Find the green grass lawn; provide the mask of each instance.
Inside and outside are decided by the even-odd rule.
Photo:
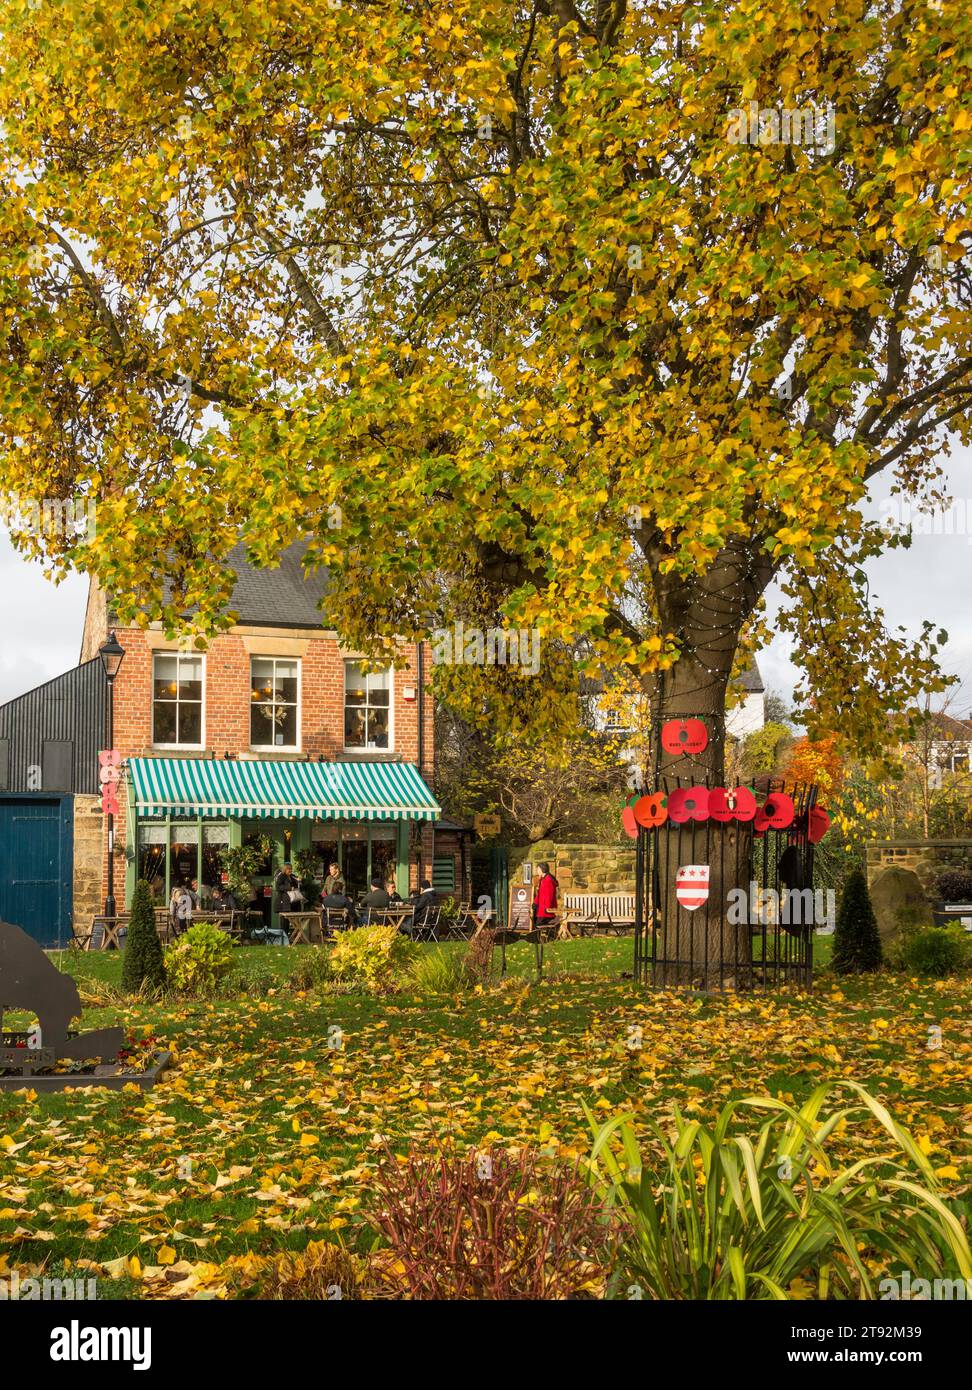
[[[600,936],[547,944],[544,957],[544,974],[553,978],[570,973],[621,978],[623,972],[631,972],[633,962],[633,941],[631,937]],[[301,948],[277,947],[247,947],[237,951],[235,976],[251,979],[271,973],[284,981],[293,969]],[[117,951],[78,953],[52,953],[53,958],[78,978],[116,983],[120,980],[121,956]],[[534,978],[536,970],[535,951],[529,943],[517,943],[507,949],[507,974],[519,978]],[[825,971],[829,966],[832,954],[833,936],[816,936],[814,944],[814,969]],[[465,950],[463,942],[445,942],[438,948],[449,954]]]
[[[970,983],[919,983],[888,975],[845,983],[823,974],[811,994],[704,997],[640,991],[620,974],[631,969],[631,939],[559,942],[548,949],[545,981],[535,983],[533,947],[518,945],[509,951],[510,977],[498,988],[455,998],[295,992],[286,982],[300,950],[248,947],[237,952],[238,969],[259,986],[252,993],[205,1003],[130,1004],[119,999],[85,1011],[86,1028],[120,1022],[174,1050],[174,1065],[153,1092],[84,1090],[46,1097],[26,1092],[0,1094],[0,1269],[88,1270],[106,1281],[103,1290],[150,1297],[223,1294],[267,1256],[323,1238],[362,1243],[370,1177],[385,1147],[494,1146],[515,1150],[530,1143],[571,1162],[590,1147],[582,1102],[604,1116],[628,1109],[636,1122],[670,1116],[675,1105],[698,1118],[709,1118],[729,1096],[769,1092],[799,1101],[823,1079],[853,1077],[877,1092],[918,1136],[949,1190],[961,1193],[970,1176]],[[108,995],[121,970],[118,953],[86,953],[67,961],[84,988]],[[846,1134],[838,1143],[857,1156],[887,1152],[883,1132],[867,1127]],[[927,1047],[930,1024],[943,1029],[942,1050]]]

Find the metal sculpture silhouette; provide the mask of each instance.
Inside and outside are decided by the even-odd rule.
[[[77,986],[73,978],[58,969],[37,942],[19,927],[0,921],[0,1027],[4,1009],[17,1008],[36,1013],[39,1026],[37,1045],[32,1047],[29,1035],[0,1032],[0,1070],[18,1069],[25,1075],[54,1066],[58,1060],[115,1062],[124,1043],[124,1029],[108,1028],[71,1036],[70,1023],[81,1014],[82,1008]]]

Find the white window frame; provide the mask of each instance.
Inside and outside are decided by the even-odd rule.
[[[388,713],[388,746],[384,748],[350,746],[345,743],[345,718],[347,706],[347,669],[350,664],[360,664],[363,658],[347,657],[343,660],[342,681],[342,704],[341,715],[343,752],[348,756],[370,758],[387,756],[393,754],[395,747],[395,679],[396,673],[394,667],[383,668],[387,673],[389,682],[388,687],[389,696]]]
[[[259,744],[249,741],[248,748],[254,752],[267,752],[279,754],[302,752],[302,661],[300,657],[281,655],[277,653],[266,653],[253,652],[249,653],[248,688],[251,697],[247,700],[249,728],[248,733],[252,741],[252,693],[254,680],[253,665],[254,661],[273,661],[275,674],[276,662],[295,662],[297,667],[296,732],[296,741],[294,745],[274,744]]]
[[[954,775],[959,775],[969,772],[972,765],[972,757],[968,746],[957,741],[948,751],[946,758],[947,770]]]
[[[207,679],[206,654],[201,652],[157,649],[152,652],[151,693],[151,745],[153,749],[166,750],[172,749],[181,750],[206,749],[207,703]],[[196,743],[174,742],[155,742],[155,714],[156,698],[155,694],[156,670],[156,661],[160,658],[172,658],[197,660],[201,661],[200,741]],[[179,704],[178,700],[174,702],[163,702]]]

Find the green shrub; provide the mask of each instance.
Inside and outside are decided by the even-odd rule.
[[[339,934],[330,954],[329,978],[351,984],[359,988],[377,992],[393,989],[403,981],[420,948],[393,925],[376,925],[349,930]]]
[[[960,927],[930,927],[902,933],[893,945],[891,963],[895,968],[910,974],[935,978],[944,978],[961,973],[968,967],[972,953],[972,943]]]
[[[288,978],[288,984],[294,989],[307,991],[322,987],[332,980],[329,948],[317,945],[314,945],[301,949],[295,966]]]
[[[233,969],[233,946],[227,934],[211,923],[196,923],[166,949],[165,960],[170,980],[180,992],[193,997],[207,998],[215,994],[223,980]]]
[[[161,944],[155,922],[154,902],[149,884],[141,879],[137,884],[133,896],[122,964],[122,987],[128,993],[158,992],[164,988],[166,981],[166,968]]]
[[[865,875],[859,868],[848,875],[842,895],[835,928],[832,964],[834,971],[839,974],[861,973],[878,970],[882,964],[882,949],[876,921],[871,904]]]
[[[908,1268],[929,1275],[972,1277],[972,1252],[961,1223],[939,1194],[932,1166],[910,1136],[860,1084],[851,1081],[819,1085],[800,1110],[770,1096],[736,1100],[723,1107],[712,1130],[675,1112],[674,1137],[655,1124],[648,1126],[661,1160],[643,1160],[626,1115],[599,1127],[587,1111],[595,1137],[591,1169],[596,1186],[622,1223],[619,1267],[613,1285],[623,1295],[635,1285],[644,1297],[663,1299],[785,1299],[801,1295],[827,1299],[875,1299],[874,1268]],[[826,1147],[835,1131],[870,1114],[893,1140],[900,1156],[867,1158],[841,1169]],[[740,1110],[772,1112],[754,1138],[732,1129]],[[830,1091],[851,1090],[859,1103],[821,1116]],[[621,1154],[611,1149],[614,1136],[621,1137]]]
[[[449,952],[437,948],[423,950],[413,963],[411,970],[411,982],[419,993],[431,995],[452,995],[470,989],[475,982],[468,969],[465,956],[455,951]]]
[[[262,998],[272,991],[280,988],[284,981],[272,972],[259,970],[252,972],[238,971],[229,982],[233,991],[243,996]]]

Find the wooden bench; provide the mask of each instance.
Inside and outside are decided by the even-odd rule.
[[[581,936],[592,935],[599,931],[612,932],[619,935],[635,927],[635,893],[576,893],[572,892],[563,894],[561,907],[562,925],[567,930],[577,928]]]

